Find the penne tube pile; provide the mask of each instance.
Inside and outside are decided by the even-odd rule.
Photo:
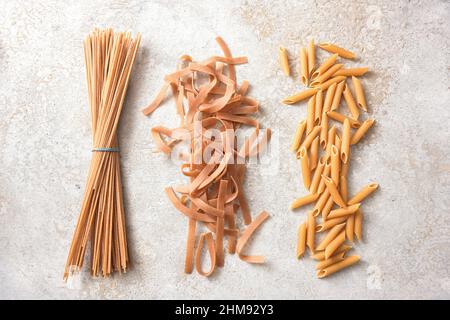
[[[315,66],[315,44],[311,40],[307,48],[302,48],[300,52],[300,81],[310,88],[286,98],[282,102],[286,104],[293,104],[307,99],[307,119],[299,122],[290,149],[300,161],[304,187],[308,190],[309,194],[294,200],[291,205],[292,210],[308,205],[314,206],[308,211],[306,221],[300,225],[298,232],[297,258],[301,258],[308,248],[311,256],[318,261],[316,268],[318,278],[323,278],[359,262],[358,255],[348,256],[347,252],[352,248],[351,243],[356,239],[361,240],[363,215],[361,209],[361,202],[378,188],[378,184],[372,183],[364,187],[357,193],[349,197],[347,178],[350,162],[350,146],[358,143],[374,123],[373,118],[360,122],[360,113],[368,110],[361,81],[358,77],[363,76],[369,68],[344,68],[343,64],[338,62],[338,58],[355,59],[354,53],[330,43],[319,44],[319,48],[332,53],[322,64]],[[286,68],[287,54],[286,50],[280,50],[280,59],[282,68],[285,74],[291,74]],[[341,100],[345,100],[346,108],[341,108]],[[349,81],[353,84],[351,90]],[[339,123],[339,128],[333,122]]]
[[[264,262],[264,256],[252,256],[244,254],[244,247],[253,233],[269,216],[264,210],[253,220],[243,190],[243,185],[246,169],[245,160],[261,153],[271,136],[271,130],[266,128],[260,136],[260,123],[251,116],[259,112],[259,103],[246,95],[250,84],[245,80],[238,88],[236,78],[235,65],[247,63],[247,57],[233,57],[224,41],[218,36],[217,41],[225,56],[214,56],[204,61],[194,62],[189,55],[182,56],[178,69],[173,73],[165,77],[165,82],[161,90],[152,103],[142,111],[145,115],[149,115],[160,106],[170,88],[174,98],[177,112],[180,117],[180,126],[172,129],[161,126],[152,127],[151,133],[160,152],[171,154],[174,147],[184,141],[188,144],[187,151],[179,155],[183,161],[180,171],[188,180],[188,184],[168,187],[164,190],[176,209],[188,218],[188,228],[185,263],[185,273],[192,273],[195,264],[196,271],[203,276],[210,276],[217,267],[223,267],[225,251],[231,254],[237,253],[240,259],[249,263],[259,264]],[[240,126],[254,127],[253,133],[238,147],[236,131]],[[203,246],[208,249],[211,265],[207,271],[202,268],[201,256]],[[241,232],[236,218],[239,211],[246,228]],[[205,229],[197,240],[197,234],[201,228]],[[209,155],[211,159],[207,160],[205,155]],[[215,135],[208,134],[215,131]]]

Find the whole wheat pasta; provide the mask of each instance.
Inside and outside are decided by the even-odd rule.
[[[341,68],[342,68],[343,64],[335,64],[326,71],[320,76],[313,80],[310,85],[313,87],[318,86],[323,83],[325,82],[333,76],[334,76],[337,71]]]
[[[114,33],[112,29],[100,30],[96,29],[84,40],[84,50],[89,96],[89,101],[92,117],[93,145],[93,154],[81,210],[73,237],[64,272],[64,281],[73,273],[79,271],[82,267],[88,240],[92,239],[91,254],[91,275],[96,276],[101,275],[105,277],[110,275],[113,271],[126,272],[128,264],[128,256],[125,217],[122,195],[122,187],[118,149],[117,129],[133,65],[141,39],[140,33],[133,39],[130,33]]]
[[[343,125],[342,143],[340,149],[340,157],[343,163],[347,163],[350,155],[350,138],[351,134],[350,121],[347,119],[345,119]]]
[[[371,128],[375,121],[374,119],[367,119],[369,120],[364,121],[361,125],[354,133],[351,138],[350,143],[351,145],[356,144],[357,144],[369,129]]]
[[[352,198],[348,201],[348,204],[351,205],[360,202],[372,193],[378,188],[378,184],[376,183],[371,183],[363,188]]]
[[[313,202],[317,200],[320,194],[312,193],[297,199],[295,200],[294,200],[290,207],[291,210],[296,209],[302,206],[304,206]]]
[[[316,102],[315,104],[316,98],[315,94],[314,97],[313,95],[309,100],[307,106],[307,112],[306,129],[306,133],[308,136],[313,129],[315,125],[315,108]]]
[[[353,76],[352,77],[352,81],[355,92],[357,103],[358,107],[362,109],[367,112],[367,106],[366,102],[362,85],[360,81],[357,77]]]
[[[339,262],[320,270],[316,273],[318,278],[322,278],[327,277],[339,271],[352,265],[357,263],[360,259],[360,257],[358,256],[349,256],[344,259],[344,260]]]
[[[307,149],[309,149],[309,148],[316,137],[317,137],[321,130],[321,126],[315,126],[312,131],[308,134],[302,143],[300,147],[300,149],[303,147]],[[297,155],[298,158],[298,154]]]
[[[360,68],[341,69],[336,72],[335,75],[338,76],[338,75],[350,77],[351,76],[362,76],[369,71],[367,67],[358,67]]]
[[[354,240],[354,236],[355,218],[355,214],[351,215],[347,219],[345,231],[346,237],[350,242],[353,242]]]
[[[320,89],[316,88],[310,88],[296,94],[288,97],[283,100],[282,99],[282,103],[290,105],[290,104],[294,104],[298,102],[308,98],[316,94],[316,92]]]
[[[331,56],[326,60],[318,67],[316,71],[314,71],[312,75],[312,79],[314,79],[320,76],[328,70],[331,66],[335,64],[338,56],[337,54],[334,54]]]
[[[297,127],[295,135],[292,143],[290,148],[291,152],[296,152],[300,146],[303,135],[305,132],[306,126],[306,122],[307,121],[304,120],[300,121]]]
[[[331,107],[336,90],[338,84],[337,83],[333,83],[327,90],[322,112],[325,114],[329,111],[331,111]]]
[[[361,211],[359,208],[355,214],[354,228],[354,232],[358,240],[362,241],[362,224],[363,216]]]
[[[333,100],[331,106],[331,111],[337,110],[339,107],[343,92],[346,86],[345,81],[342,81],[337,84],[336,90],[334,94]]]
[[[327,177],[324,175],[322,175],[322,179],[323,179],[327,188],[330,193],[331,197],[332,197],[334,202],[342,208],[346,207],[346,205],[339,192],[336,185],[331,178]]]
[[[331,178],[337,186],[339,185],[340,167],[341,161],[339,157],[339,153],[338,149],[334,144],[331,148]]]
[[[301,147],[299,150],[299,156],[303,178],[303,182],[306,189],[309,189],[311,182],[311,171],[309,165],[309,161],[307,151],[305,147]]]
[[[279,47],[279,57],[281,68],[284,73],[286,76],[290,76],[290,70],[288,56],[286,48],[282,47]]]
[[[354,120],[358,120],[360,114],[357,106],[353,96],[348,85],[346,85],[343,94],[344,98],[349,109],[351,113]]]
[[[340,217],[342,218],[331,219],[327,219],[326,221],[316,225],[316,232],[323,232],[330,229],[335,226],[342,223],[347,221],[347,217]],[[333,199],[331,198],[330,198],[331,200]]]
[[[307,52],[308,62],[308,76],[311,76],[315,68],[315,50],[314,39],[311,39],[309,43]]]
[[[325,251],[325,259],[327,259],[331,257],[342,244],[344,244],[345,240],[345,230],[343,230],[326,246]]]
[[[355,59],[356,57],[357,56],[353,53],[343,48],[342,48],[330,43],[322,43],[318,46],[322,49],[331,53],[337,54],[341,57],[348,59]]]
[[[160,151],[170,154],[175,145],[184,142],[189,146],[188,152],[184,152],[182,158],[181,173],[189,178],[188,184],[165,188],[169,200],[178,211],[189,218],[189,224],[186,250],[185,267],[186,274],[192,272],[194,263],[198,273],[205,276],[210,276],[216,268],[224,265],[225,252],[224,241],[229,242],[226,249],[229,254],[237,253],[240,259],[249,263],[264,263],[264,258],[260,256],[248,256],[243,254],[243,249],[252,233],[267,219],[268,214],[263,212],[253,221],[242,187],[246,170],[246,160],[251,157],[257,157],[264,151],[271,136],[271,129],[260,130],[260,123],[251,116],[259,111],[259,103],[246,95],[249,87],[248,81],[243,81],[242,85],[237,85],[235,65],[247,62],[247,57],[232,57],[230,50],[220,37],[216,39],[225,57],[215,56],[197,63],[191,57],[185,56],[178,65],[177,70],[165,77],[163,88],[143,112],[148,115],[159,107],[166,97],[168,87],[171,88],[181,125],[174,129],[157,126],[152,129],[152,136]],[[237,145],[236,130],[242,126],[254,127],[254,131],[241,145]],[[206,244],[211,259],[209,271],[204,271],[201,266],[201,251]],[[210,231],[201,235],[196,251],[196,232],[202,224]],[[236,218],[239,210],[242,214],[243,224],[248,226],[241,233]],[[302,141],[303,132],[300,127],[298,140],[293,142],[292,148],[296,150]],[[210,134],[209,130],[216,130]]]
[[[337,254],[336,254],[328,259],[320,261],[316,266],[316,270],[320,270],[325,268],[336,263],[343,261],[346,252],[341,252]]]
[[[300,225],[298,232],[297,254],[297,259],[301,258],[304,254],[306,250],[306,246],[307,228],[307,223],[305,222]]]
[[[326,248],[341,232],[345,228],[345,224],[343,223],[336,225],[330,230],[326,236],[322,241],[316,248],[317,251],[321,251],[326,249]]]
[[[348,207],[340,208],[332,210],[331,211],[328,216],[329,219],[339,218],[345,216],[351,215],[355,213],[359,208],[360,207],[360,203],[355,203],[357,204],[349,205]]]
[[[304,85],[308,85],[309,74],[308,67],[308,59],[307,52],[306,48],[302,47],[300,51],[300,55],[301,73],[301,81]]]
[[[343,244],[335,252],[333,256],[332,257],[342,253],[346,253],[353,248],[349,245]],[[325,259],[325,253],[324,251],[320,251],[313,255],[312,258],[318,261],[326,260]]]
[[[327,202],[322,210],[322,221],[325,222],[328,220],[328,215],[332,208],[334,204],[334,202],[331,196],[330,196]]]
[[[327,145],[328,137],[328,116],[326,112],[324,112],[322,116],[321,126],[320,137],[320,144],[321,148],[325,150]]]
[[[315,251],[315,227],[316,221],[315,223],[315,218],[312,211],[308,213],[307,220],[307,241],[306,239],[307,246],[310,250],[310,254],[313,255]]]
[[[328,89],[332,84],[341,82],[346,80],[346,77],[342,76],[336,76],[324,82],[317,85],[316,88],[317,88],[324,91]]]
[[[314,171],[317,166],[319,154],[319,136],[317,136],[313,141],[310,148],[310,160],[309,162],[311,171]]]
[[[321,123],[323,104],[323,92],[324,91],[320,90],[316,93],[315,98],[315,106],[314,111],[315,113],[314,118],[314,125],[318,125]]]
[[[324,157],[321,157],[318,162],[318,164],[314,172],[313,177],[311,181],[310,187],[310,191],[312,194],[316,194],[318,189],[319,184],[321,179],[321,174],[322,174],[325,167],[325,165],[326,161]]]
[[[357,120],[350,118],[342,114],[335,111],[329,111],[331,112],[327,112],[328,118],[332,119],[339,122],[344,123],[344,122],[346,119],[350,122],[350,126],[353,128],[357,129],[361,127],[361,123]]]

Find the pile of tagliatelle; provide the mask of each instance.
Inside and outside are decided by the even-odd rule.
[[[152,127],[151,134],[160,152],[171,154],[175,145],[186,141],[189,151],[179,153],[182,160],[181,171],[190,181],[185,185],[169,187],[164,190],[175,208],[189,218],[185,264],[185,273],[191,273],[195,264],[197,272],[204,276],[210,276],[216,268],[224,266],[224,239],[228,240],[226,250],[231,254],[237,253],[240,258],[246,262],[259,264],[264,262],[264,257],[244,255],[243,249],[251,235],[269,216],[264,210],[253,221],[243,190],[243,184],[246,168],[246,158],[258,156],[265,147],[271,135],[270,129],[265,129],[263,134],[259,135],[260,125],[251,115],[258,113],[259,103],[246,95],[250,83],[244,81],[238,88],[236,78],[235,65],[247,63],[247,57],[233,57],[224,41],[220,37],[216,39],[225,56],[214,56],[202,62],[195,62],[187,55],[182,56],[176,71],[166,76],[163,87],[152,103],[142,111],[147,116],[158,108],[165,98],[170,87],[174,98],[177,112],[180,117],[180,127],[171,129],[162,126]],[[236,130],[242,125],[254,127],[253,133],[238,148]],[[208,271],[203,270],[201,261],[202,249],[206,245],[210,258],[210,267]],[[247,227],[241,233],[237,225],[236,215],[239,209],[242,214],[242,220]],[[198,243],[196,237],[201,222],[207,231],[200,234]]]
[[[350,145],[357,144],[374,123],[373,118],[360,122],[360,110],[368,112],[362,85],[358,78],[367,72],[369,68],[343,68],[343,64],[336,62],[338,57],[355,60],[355,54],[349,51],[329,43],[318,44],[320,48],[333,54],[316,69],[315,62],[315,42],[310,41],[308,48],[302,48],[300,53],[301,81],[310,88],[281,101],[286,104],[293,104],[309,98],[307,106],[307,119],[299,123],[290,150],[296,153],[296,157],[300,160],[304,185],[310,194],[295,200],[291,205],[291,210],[314,203],[313,209],[308,212],[307,219],[299,228],[298,235],[297,258],[303,257],[307,246],[311,256],[318,261],[316,268],[318,278],[323,278],[357,263],[360,259],[358,255],[346,256],[347,252],[352,248],[348,243],[354,242],[354,234],[360,241],[362,234],[362,213],[360,208],[362,200],[378,188],[378,184],[372,183],[363,188],[351,198],[348,197],[347,176],[349,169]],[[280,61],[282,69],[286,75],[290,75],[287,51],[280,47]],[[343,115],[344,110],[339,110],[342,95],[350,115]],[[330,120],[342,123],[342,130],[331,124]],[[347,77],[352,77],[354,95],[347,81]],[[326,232],[327,233],[316,246],[316,237]],[[322,219],[319,223],[315,219]]]

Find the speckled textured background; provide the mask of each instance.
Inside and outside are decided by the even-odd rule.
[[[176,1],[84,1],[3,1],[1,5],[0,36],[0,298],[143,298],[147,299],[178,298],[248,298],[252,299],[383,298],[450,298],[450,132],[448,124],[450,113],[450,3],[446,1],[345,1]],[[259,99],[262,105],[261,121],[275,132],[271,165],[250,168],[245,185],[253,215],[266,208],[272,217],[256,235],[249,251],[266,255],[268,262],[265,266],[248,265],[234,256],[226,256],[226,266],[209,279],[183,273],[185,238],[187,222],[171,205],[163,193],[163,188],[181,179],[177,166],[163,156],[152,153],[154,146],[149,133],[151,126],[163,123],[174,126],[177,122],[173,106],[167,105],[148,119],[139,112],[151,99],[166,73],[173,69],[177,58],[185,52],[199,59],[220,53],[214,41],[215,35],[221,35],[229,44],[234,55],[248,55],[250,64],[238,68],[238,78],[252,81],[251,95]],[[295,260],[296,228],[304,218],[304,211],[292,213],[287,208],[294,197],[304,194],[298,164],[287,149],[297,121],[305,116],[306,106],[284,106],[278,101],[301,88],[298,81],[284,77],[278,66],[277,49],[281,43],[295,55],[311,36],[320,41],[333,41],[353,50],[363,58],[353,65],[366,65],[375,71],[363,79],[371,114],[378,121],[364,141],[353,149],[350,189],[354,191],[371,181],[378,181],[382,188],[363,205],[365,242],[356,245],[356,252],[362,256],[362,263],[326,280],[315,279],[313,260]],[[91,154],[91,134],[82,45],[83,37],[96,26],[143,32],[143,39],[132,76],[120,129],[123,174],[130,247],[133,264],[127,275],[93,280],[84,272],[70,290],[62,281],[63,268],[80,206]]]

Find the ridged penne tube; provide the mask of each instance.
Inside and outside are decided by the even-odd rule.
[[[326,148],[328,135],[328,117],[327,113],[323,113],[322,116],[321,124],[320,139],[320,145],[323,150],[327,149]]]
[[[331,148],[331,178],[336,185],[337,186],[339,185],[340,167],[340,161],[338,148],[334,145]]]
[[[354,76],[353,75],[352,80],[353,86],[355,91],[356,99],[358,107],[362,109],[367,112],[367,106],[363,89],[362,85],[359,79]]]
[[[329,111],[331,112],[327,112],[328,118],[332,119],[339,122],[344,123],[345,120],[348,119],[351,127],[357,129],[361,127],[361,123],[357,120],[350,118],[342,114],[335,111]]]
[[[307,89],[296,94],[288,97],[283,100],[282,99],[282,103],[290,105],[290,104],[294,104],[298,102],[308,98],[316,94],[316,92],[320,89],[316,88],[309,88],[311,89]]]
[[[331,111],[337,110],[339,107],[341,99],[345,86],[345,81],[341,81],[343,82],[338,83],[336,89],[333,99],[331,107]]]
[[[318,67],[316,71],[314,71],[312,75],[312,79],[314,79],[320,76],[325,72],[333,65],[334,65],[336,61],[338,56],[337,54],[334,54],[331,56],[326,60]]]
[[[296,209],[300,207],[311,203],[315,201],[319,198],[319,194],[315,194],[311,193],[303,197],[295,199],[291,205],[290,208],[291,210]]]
[[[341,176],[347,177],[348,175],[349,167],[349,163],[351,162],[346,162],[348,163],[343,163],[341,166]]]
[[[351,138],[350,143],[351,145],[356,144],[358,143],[365,134],[371,127],[374,124],[375,120],[373,119],[369,119],[365,121],[361,124],[361,125],[354,133]]]
[[[300,147],[304,147],[307,149],[310,147],[313,141],[320,132],[321,128],[321,126],[316,126],[306,137],[304,141],[302,143]]]
[[[306,250],[306,246],[307,228],[307,223],[305,222],[300,225],[298,231],[297,251],[297,257],[298,259],[302,257],[304,254]]]
[[[376,183],[371,183],[363,188],[352,198],[348,201],[348,205],[350,205],[355,204],[360,202],[365,198],[375,191],[378,187],[378,184]]]
[[[317,136],[313,141],[310,148],[310,163],[309,161],[310,166],[310,170],[313,171],[317,166],[319,154],[319,136]]]
[[[308,60],[306,48],[302,47],[300,51],[300,55],[301,73],[301,81],[304,85],[308,85],[309,74],[308,69]]]
[[[309,75],[310,77],[315,68],[315,48],[314,41],[312,38],[309,43],[307,52],[308,62],[308,69]]]
[[[360,207],[360,203],[355,203],[357,204],[349,205],[348,207],[335,209],[330,212],[327,218],[331,219],[338,218],[351,215],[355,213],[359,208]]]
[[[301,147],[299,151],[300,160],[303,179],[304,184],[305,188],[309,190],[309,189],[311,182],[311,173],[310,171],[307,151],[305,147]]]
[[[336,133],[335,137],[335,141],[334,143],[337,149],[340,150],[341,148],[341,141],[342,141],[338,133]]]
[[[352,115],[353,119],[358,120],[359,116],[359,111],[352,93],[351,94],[350,88],[347,84],[344,89],[343,95],[347,105]]]
[[[324,91],[328,89],[332,84],[337,83],[344,81],[345,81],[346,77],[342,76],[337,76],[330,79],[325,82],[318,85],[315,87],[317,88]]]
[[[335,184],[332,180],[332,179],[324,175],[322,175],[322,179],[323,179],[328,190],[335,203],[342,208],[346,208],[346,204],[342,198],[342,197],[339,192],[336,185]]]
[[[315,125],[319,125],[321,123],[323,104],[323,92],[324,91],[320,90],[316,93],[315,98],[315,108],[314,110],[315,114],[314,119],[314,123]]]
[[[356,57],[356,55],[350,51],[330,43],[322,43],[318,46],[322,49],[331,53],[338,54],[340,57],[348,59],[355,59]]]
[[[282,47],[280,47],[279,50],[279,55],[280,65],[282,70],[286,76],[290,76],[290,70],[288,56],[286,48]]]
[[[344,122],[343,126],[342,141],[340,149],[340,157],[343,163],[347,163],[350,155],[350,140],[351,132],[350,123],[348,119],[345,119]]]
[[[317,192],[320,194],[322,194],[326,187],[325,182],[325,181],[322,177],[322,175],[329,176],[331,171],[331,161],[326,161],[325,167],[321,176],[321,178]]]
[[[310,212],[308,213],[307,224],[307,238],[306,242],[308,247],[310,250],[311,255],[313,255],[315,251],[315,218],[312,212]]]
[[[325,222],[327,221],[329,212],[330,212],[334,204],[334,202],[331,196],[330,196],[327,201],[327,202],[322,210],[322,221]]]
[[[322,113],[324,114],[329,111],[331,111],[331,107],[336,89],[338,84],[336,83],[334,83],[327,89],[324,103]]]
[[[348,201],[348,189],[347,180],[346,176],[342,175],[342,165],[341,167],[341,174],[339,178],[339,190],[343,199],[345,202]]]
[[[320,278],[324,278],[329,276],[356,263],[360,260],[360,256],[349,256],[343,260],[328,267],[320,270],[317,273],[317,277]]]
[[[336,225],[332,228],[321,242],[316,248],[317,251],[325,250],[328,245],[343,231],[345,227],[345,223],[344,223]]]
[[[355,215],[352,215],[348,217],[346,224],[345,232],[346,236],[347,239],[352,242],[354,241],[354,233],[355,219]]]
[[[330,219],[329,219],[326,221],[316,225],[316,232],[323,232],[330,229],[335,226],[344,222],[347,220],[347,217],[340,217],[342,218]]]
[[[315,193],[317,193],[318,187],[321,179],[321,175],[325,167],[325,162],[326,162],[324,157],[321,157],[319,160],[318,164],[314,172],[310,187],[310,192],[314,194]]]
[[[313,87],[317,86],[331,78],[341,67],[342,69],[343,64],[335,64],[332,66],[325,72],[320,76],[313,80],[310,85]]]
[[[354,228],[354,232],[358,240],[361,241],[362,239],[362,227],[363,215],[360,209],[355,213],[355,221]]]
[[[293,141],[291,145],[290,150],[292,152],[296,152],[300,146],[302,138],[306,129],[306,122],[307,121],[303,120],[299,122],[299,123],[296,130]]]
[[[368,68],[366,67],[362,67],[358,68],[342,69],[341,69],[336,72],[335,74],[336,76],[339,75],[350,77],[351,76],[361,76],[368,72]]]
[[[344,258],[345,252],[340,252],[342,253],[336,254],[332,257],[328,259],[320,261],[316,266],[316,270],[320,270],[325,268],[329,266],[344,260]]]
[[[325,251],[325,259],[327,259],[332,256],[335,252],[345,241],[345,230],[343,230],[326,246]]]
[[[306,133],[307,135],[311,132],[314,127],[315,107],[315,103],[316,97],[314,94],[309,100],[307,106],[307,112],[306,129]]]
[[[352,247],[348,245],[344,244],[334,253],[334,254],[332,257],[337,255],[341,253],[347,253]],[[324,260],[325,260],[325,253],[324,251],[320,251],[313,255],[312,258],[319,261]]]
[[[314,216],[318,216],[319,212],[320,213],[327,202],[327,201],[330,196],[328,190],[325,190],[320,196],[314,207],[313,212]]]

